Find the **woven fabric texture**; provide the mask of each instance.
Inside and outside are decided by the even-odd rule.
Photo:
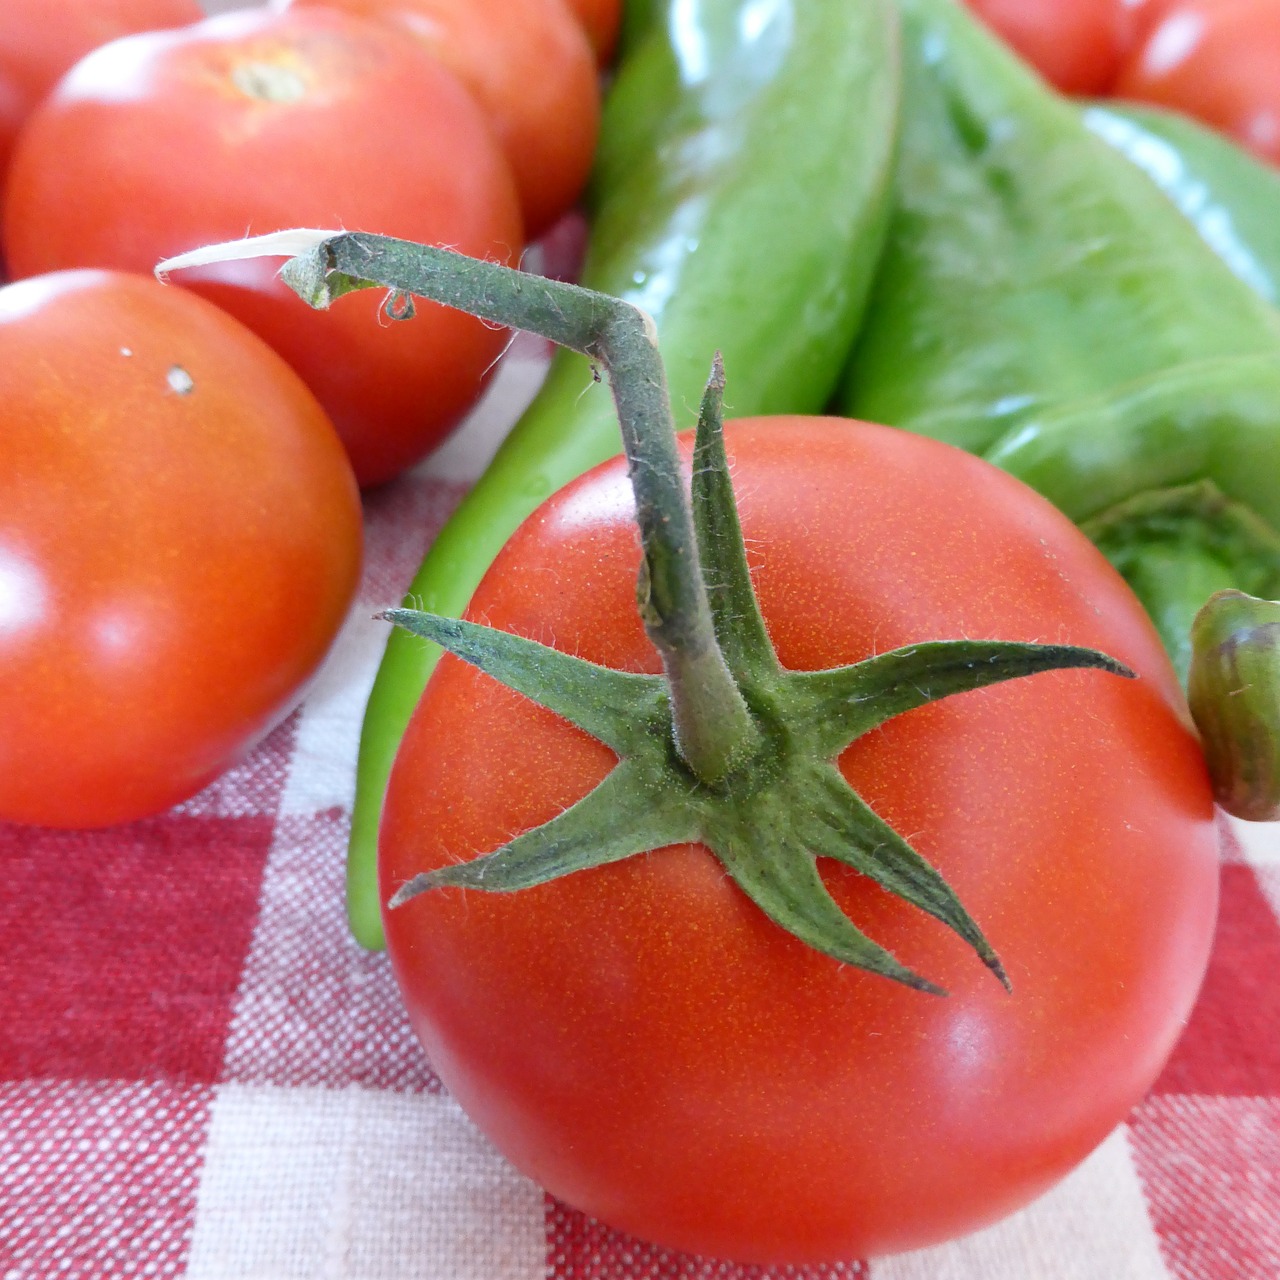
[[[342,908],[343,862],[359,722],[385,633],[371,614],[399,598],[427,544],[537,383],[545,354],[529,342],[512,351],[486,400],[466,429],[425,467],[367,499],[368,560],[360,601],[305,703],[239,767],[174,812],[113,831],[79,834],[0,826],[0,1280],[101,1280],[118,1277],[187,1277],[191,1280],[968,1280],[1276,1280],[1280,1275],[1280,836],[1241,827],[1224,864],[1221,926],[1204,993],[1172,1060],[1150,1097],[1068,1180],[1022,1213],[970,1239],[912,1255],[811,1268],[753,1268],[670,1253],[612,1231],[547,1197],[488,1146],[440,1084],[407,1028],[384,956],[363,953],[348,937]]]

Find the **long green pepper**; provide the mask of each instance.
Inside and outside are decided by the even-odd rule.
[[[643,0],[629,17],[623,61],[606,103],[592,194],[592,241],[582,283],[645,309],[655,319],[674,403],[692,426],[713,354],[719,349],[732,379],[732,413],[814,412],[828,403],[860,321],[887,222],[900,93],[897,21],[889,0],[697,0]],[[583,357],[561,352],[537,398],[436,540],[405,597],[415,608],[459,617],[493,558],[523,519],[553,491],[621,449],[611,398]],[[441,650],[404,632],[392,632],[370,699],[362,731],[348,863],[348,913],[354,935],[366,947],[382,946],[375,848],[382,802],[395,751]]]
[[[1201,237],[1236,274],[1269,302],[1280,305],[1280,171],[1250,155],[1228,138],[1176,112],[1119,102],[1098,103],[1084,110],[1084,122],[1097,135],[1132,161],[1159,186],[1197,230]]]
[[[904,24],[904,117],[895,214],[862,339],[855,351],[842,402],[849,415],[905,427],[978,453],[1031,484],[1090,533],[1136,589],[1185,677],[1192,618],[1211,592],[1236,586],[1264,596],[1280,593],[1280,314],[1226,266],[1155,184],[1088,127],[1078,107],[1053,93],[952,0],[897,0]]]

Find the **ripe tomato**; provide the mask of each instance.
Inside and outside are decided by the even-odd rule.
[[[1183,0],[1137,0],[1132,6],[1134,40],[1128,52],[1132,54],[1138,42],[1146,39],[1152,30],[1173,9],[1181,6]],[[1239,0],[1201,0],[1202,7],[1220,7],[1237,3]]]
[[[1177,109],[1232,137],[1261,158],[1280,165],[1280,5],[1271,0],[1189,0],[1169,6],[1142,45],[1120,71],[1114,87],[1114,95]]]
[[[503,146],[519,192],[526,236],[535,239],[576,203],[585,185],[593,158],[599,122],[599,89],[594,54],[584,32],[559,0],[423,0],[294,0],[294,8],[321,4],[363,17],[388,20],[409,31],[469,88],[485,110]]]
[[[160,259],[206,244],[294,226],[359,228],[454,247],[475,256],[506,260],[520,251],[522,232],[511,172],[480,109],[454,77],[410,40],[347,14],[318,8],[279,14],[244,10],[176,31],[126,37],[85,58],[31,117],[13,160],[3,234],[14,277],[68,267],[104,266],[149,272]],[[181,282],[220,304],[270,343],[303,376],[333,419],[363,486],[386,480],[425,455],[472,406],[507,336],[473,318],[423,303],[412,320],[393,325],[374,321],[381,300],[374,294],[348,295],[327,312],[310,312],[276,277],[276,263],[259,259],[184,272]]]
[[[205,15],[196,0],[60,0],[52,7],[49,0],[5,0],[0,7],[0,171],[7,166],[17,132],[30,111],[66,70],[91,50],[124,34],[197,22]]]
[[[82,270],[31,279],[0,290],[0,614],[0,819],[69,827],[106,825],[160,811],[198,791],[235,760],[292,707],[343,621],[358,581],[362,517],[354,478],[332,426],[298,377],[259,339],[209,302],[142,276]]]
[[[613,56],[622,21],[622,0],[565,0],[586,32],[601,65],[606,65]]]
[[[1171,669],[1145,613],[1101,555],[1043,498],[980,460],[919,436],[839,420],[779,419],[730,423],[726,435],[758,596],[784,667],[827,668],[919,640],[964,637],[1073,642],[1101,648],[1141,673],[1134,682],[1092,672],[1054,672],[943,700],[901,716],[855,742],[838,763],[862,796],[945,875],[1002,957],[1013,984],[1008,995],[955,935],[842,866],[825,864],[828,887],[867,934],[952,993],[937,999],[832,961],[767,921],[700,845],[675,846],[510,894],[435,890],[384,914],[390,957],[415,1030],[448,1089],[514,1164],[564,1200],[620,1228],[682,1249],[758,1262],[846,1258],[918,1246],[982,1225],[1023,1204],[1071,1168],[1118,1123],[1154,1079],[1194,1001],[1215,918],[1218,847],[1206,770]],[[383,900],[416,873],[490,850],[577,801],[614,762],[602,744],[448,656],[435,672],[397,757],[383,816],[379,874]],[[562,490],[515,534],[472,601],[469,615],[610,666],[656,673],[660,666],[635,614],[637,547],[621,460]]]
[[[1125,0],[967,0],[970,8],[1058,90],[1073,95],[1097,94],[1106,90],[1114,78],[1131,37],[1132,13]]]

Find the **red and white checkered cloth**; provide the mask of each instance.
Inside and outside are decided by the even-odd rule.
[[[363,953],[347,935],[343,905],[343,860],[359,722],[385,633],[370,615],[400,597],[426,545],[538,380],[543,349],[529,342],[515,348],[475,421],[426,467],[367,500],[368,568],[355,614],[301,708],[241,767],[171,814],[108,832],[68,833],[0,826],[0,1280],[111,1280],[125,1276],[214,1280],[816,1280],[1277,1280],[1280,1276],[1280,834],[1250,828],[1227,857],[1219,938],[1202,998],[1175,1056],[1150,1097],[1072,1177],[1023,1213],[968,1240],[913,1255],[811,1268],[750,1268],[673,1254],[616,1234],[552,1200],[495,1154],[440,1085],[407,1028],[384,956]]]

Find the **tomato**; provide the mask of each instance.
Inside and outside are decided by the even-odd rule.
[[[560,0],[421,0],[294,0],[295,7],[321,4],[361,16],[389,20],[412,33],[471,90],[485,110],[502,143],[518,187],[527,237],[534,240],[575,204],[585,186],[593,158],[599,122],[599,93],[595,55],[582,30]]]
[[[967,0],[969,7],[1056,88],[1065,93],[1076,95],[1098,94],[1106,90],[1116,75],[1122,55],[1129,43],[1132,14],[1124,0]]]
[[[1013,984],[1008,995],[955,935],[842,866],[824,863],[829,890],[868,935],[952,993],[940,999],[835,962],[770,923],[700,845],[674,846],[509,894],[434,890],[384,914],[390,958],[414,1028],[445,1085],[503,1153],[555,1195],[614,1226],[672,1247],[755,1262],[811,1262],[913,1248],[979,1226],[1025,1203],[1082,1159],[1145,1092],[1171,1049],[1196,994],[1214,926],[1218,848],[1206,770],[1172,671],[1145,613],[1099,552],[1041,497],[980,460],[919,436],[839,420],[781,419],[731,422],[725,434],[758,596],[783,666],[823,669],[919,640],[964,637],[1074,642],[1104,649],[1141,673],[1133,682],[1093,672],[1054,672],[943,700],[901,716],[855,742],[838,764],[861,795],[947,877],[1003,959]],[[396,760],[382,821],[380,880],[383,901],[414,874],[493,849],[580,799],[613,765],[607,747],[449,656],[431,679]],[[619,459],[558,493],[515,534],[472,601],[469,615],[612,667],[656,673],[660,664],[635,615],[637,548],[627,479]]]
[[[1172,9],[1180,7],[1185,0],[1138,0],[1132,5],[1133,17],[1132,27],[1134,38],[1127,53],[1132,54],[1140,41],[1145,40],[1150,33],[1167,15]],[[1201,8],[1230,6],[1239,0],[1200,0]]]
[[[106,825],[158,812],[198,791],[245,752],[294,705],[344,619],[357,584],[361,551],[359,495],[341,444],[316,400],[282,360],[245,328],[203,299],[139,275],[79,270],[29,279],[0,290],[0,617],[0,819],[69,827]]]
[[[1280,165],[1280,5],[1271,0],[1189,1],[1171,5],[1143,44],[1120,71],[1113,94],[1179,110],[1227,134],[1261,158]]]
[[[507,260],[520,251],[522,232],[511,172],[480,109],[455,77],[410,40],[347,14],[318,8],[277,14],[253,10],[224,15],[178,31],[126,37],[84,58],[31,118],[13,160],[3,233],[14,277],[70,267],[101,266],[149,272],[160,259],[209,243],[296,226],[357,228],[451,246],[474,256]],[[277,262],[261,260],[208,267],[182,274],[182,284],[217,302],[264,338],[301,374],[333,419],[363,486],[387,480],[432,449],[473,405],[506,341],[506,334],[470,317],[422,303],[412,320],[396,324],[374,321],[381,299],[371,293],[345,296],[329,312],[310,312],[276,277]]]
[[[0,7],[0,171],[7,165],[19,127],[36,104],[66,70],[92,49],[125,34],[159,28],[180,26],[198,21],[205,15],[196,0],[59,0],[55,6],[48,0],[5,0]]]
[[[601,65],[606,65],[613,56],[622,21],[622,0],[565,0],[586,32]]]

